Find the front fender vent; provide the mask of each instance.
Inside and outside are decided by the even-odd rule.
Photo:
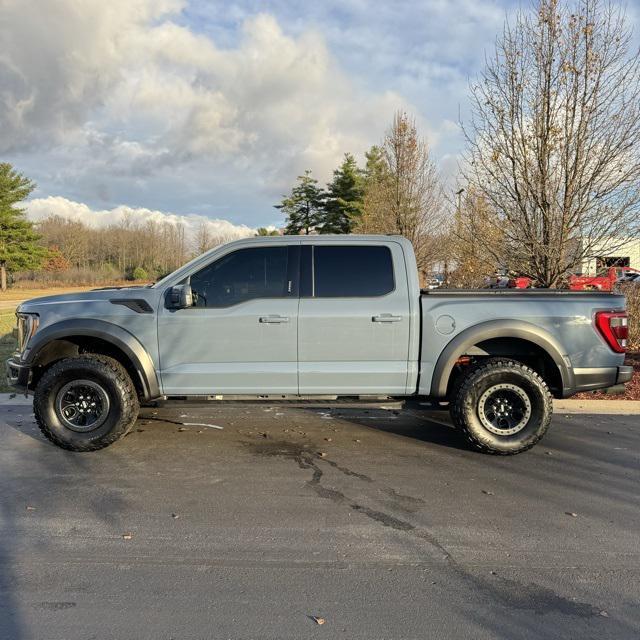
[[[153,309],[146,300],[142,299],[120,298],[122,299],[111,299],[110,301],[112,304],[121,305],[129,308],[137,313],[148,314],[153,313]]]

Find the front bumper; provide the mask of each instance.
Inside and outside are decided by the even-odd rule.
[[[32,373],[30,365],[21,363],[19,359],[14,356],[6,361],[6,374],[8,384],[21,391],[27,392],[31,379],[31,375]]]

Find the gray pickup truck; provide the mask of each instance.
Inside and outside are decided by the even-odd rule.
[[[243,397],[294,399],[303,396],[386,396],[408,400],[449,402],[453,422],[477,449],[487,453],[514,454],[532,447],[546,432],[552,415],[552,397],[566,397],[580,391],[609,387],[630,380],[632,368],[623,366],[628,326],[623,296],[580,292],[489,290],[437,290],[421,293],[412,244],[400,236],[296,236],[246,239],[214,248],[151,286],[107,289],[33,299],[17,308],[19,348],[7,364],[9,380],[19,389],[34,391],[34,412],[42,433],[56,445],[74,451],[99,450],[125,435],[135,422],[140,404],[163,398],[197,397],[212,400]]]

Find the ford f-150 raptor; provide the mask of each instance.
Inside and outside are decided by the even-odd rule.
[[[412,244],[400,236],[322,236],[260,237],[231,242],[207,252],[151,286],[106,289],[34,299],[21,304],[17,311],[19,345],[7,365],[9,380],[21,390],[34,392],[34,414],[44,435],[60,447],[75,451],[99,450],[119,439],[133,427],[141,403],[172,397],[214,399],[233,397],[297,398],[301,396],[386,396],[408,400],[449,402],[453,422],[481,452],[512,455],[530,448],[545,434],[552,416],[552,398],[615,385],[630,380],[631,368],[623,365],[628,329],[623,297],[607,293],[540,290],[435,290],[421,293]]]

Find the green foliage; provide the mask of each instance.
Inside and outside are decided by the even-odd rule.
[[[311,176],[311,171],[307,170],[304,175],[298,176],[298,184],[294,186],[289,196],[285,196],[280,204],[274,206],[286,214],[286,234],[297,235],[303,232],[308,235],[320,223],[322,210],[324,202],[324,192],[317,185],[317,180]]]
[[[364,173],[364,180],[367,186],[373,183],[382,182],[389,174],[388,166],[385,160],[381,147],[374,145],[365,153],[366,163]]]
[[[39,244],[39,236],[35,233],[32,223],[26,219],[24,210],[16,206],[22,201],[34,190],[35,184],[30,180],[14,170],[10,163],[0,163],[0,266],[9,271],[31,270],[39,268],[47,254],[47,250]]]
[[[132,279],[135,280],[147,280],[148,278],[148,274],[146,270],[142,267],[138,266],[133,270],[132,275]]]
[[[327,194],[321,217],[319,227],[320,233],[346,234],[351,232],[362,215],[364,192],[364,181],[363,176],[352,154],[346,153],[340,167],[334,171],[332,182],[328,185]]]
[[[17,342],[13,331],[16,326],[15,309],[0,312],[0,358],[3,362],[10,357],[17,348]],[[0,379],[0,392],[15,392],[15,389],[8,384],[5,379]]]
[[[278,231],[274,229],[270,230],[266,228],[262,227],[261,227],[257,229],[256,236],[277,236],[279,235]]]

